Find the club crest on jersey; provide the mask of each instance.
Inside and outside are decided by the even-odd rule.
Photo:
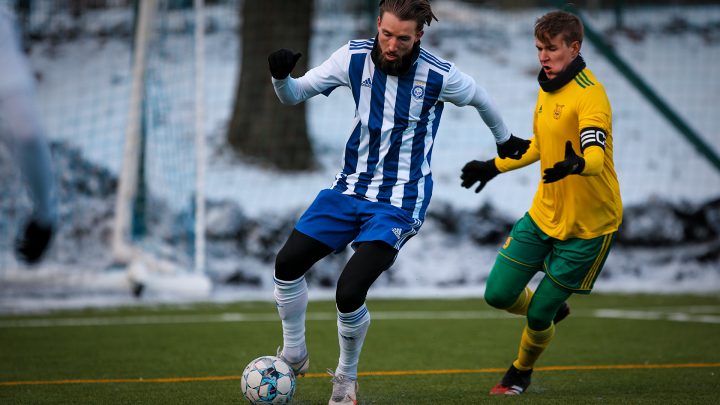
[[[555,119],[559,119],[561,115],[563,109],[565,105],[556,104],[556,105],[553,116]]]
[[[422,100],[424,96],[426,82],[422,81],[416,81],[412,89],[412,96],[417,100]]]

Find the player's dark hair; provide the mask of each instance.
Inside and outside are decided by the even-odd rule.
[[[554,11],[546,14],[536,20],[534,32],[537,39],[546,44],[553,38],[560,34],[564,42],[569,45],[576,41],[582,44],[584,33],[584,29],[583,24],[579,17],[571,13],[563,11]]]
[[[409,21],[413,20],[417,22],[417,31],[422,31],[424,24],[430,25],[433,19],[438,21],[437,17],[433,14],[429,1],[430,0],[381,0],[379,3],[379,14],[381,19],[385,12],[388,12],[394,15],[401,21]]]

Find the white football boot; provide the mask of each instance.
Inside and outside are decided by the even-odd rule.
[[[326,371],[333,377],[331,381],[333,384],[333,391],[330,399],[327,405],[357,405],[357,393],[359,386],[357,380],[353,380],[346,376],[345,375],[337,374],[330,369]]]
[[[309,353],[302,359],[296,362],[291,362],[283,356],[281,345],[277,349],[277,357],[287,363],[293,371],[296,377],[304,376],[309,368]]]

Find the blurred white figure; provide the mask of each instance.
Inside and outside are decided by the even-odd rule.
[[[26,59],[20,48],[14,16],[7,8],[0,6],[0,139],[11,151],[25,178],[33,206],[33,212],[21,229],[16,241],[16,251],[18,258],[30,264],[38,262],[49,246],[57,221],[57,206],[50,151],[37,107],[33,77]]]

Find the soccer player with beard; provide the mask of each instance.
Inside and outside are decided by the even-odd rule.
[[[570,313],[566,301],[572,294],[589,294],[605,262],[622,219],[622,203],[613,161],[612,110],[603,86],[586,64],[580,53],[584,30],[581,20],[570,12],[554,11],[543,16],[535,23],[535,39],[541,70],[538,77],[540,87],[534,113],[533,137],[528,152],[519,160],[510,160],[499,157],[491,160],[469,162],[462,170],[462,186],[468,188],[479,182],[476,193],[498,174],[526,166],[539,160],[543,177],[528,213],[515,224],[498,255],[487,282],[484,298],[491,306],[525,316],[528,321],[522,333],[517,357],[500,382],[491,390],[491,394],[517,395],[527,391],[535,362],[554,337],[555,324]],[[545,273],[534,293],[526,285],[539,270]]]
[[[357,368],[361,350],[370,322],[370,314],[365,303],[368,290],[381,273],[391,266],[402,246],[420,230],[431,197],[433,182],[430,166],[433,145],[445,102],[476,108],[496,139],[498,156],[517,160],[528,149],[529,141],[515,137],[510,133],[486,92],[453,64],[434,55],[420,46],[424,25],[435,19],[428,0],[387,0],[379,2],[378,33],[374,39],[350,41],[335,52],[324,62],[297,79],[289,76],[300,55],[284,48],[269,55],[269,65],[276,94],[283,104],[296,104],[319,94],[329,94],[335,87],[344,86],[351,88],[355,106],[354,124],[344,150],[344,164],[330,188],[321,191],[302,216],[276,258],[274,294],[283,329],[283,344],[277,355],[290,364],[298,375],[308,370],[309,356],[305,340],[305,316],[307,304],[307,287],[304,275],[317,261],[351,243],[355,251],[340,275],[336,290],[337,321],[340,355],[337,367],[332,373],[333,391],[329,404],[353,404],[357,402]]]

